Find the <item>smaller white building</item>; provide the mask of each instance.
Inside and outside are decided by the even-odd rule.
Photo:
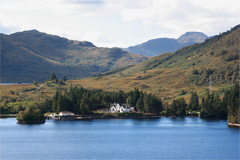
[[[111,105],[110,110],[111,113],[116,113],[117,112],[121,113],[128,112],[134,112],[134,107],[130,107],[126,105],[122,105],[122,106],[118,103],[113,103],[115,104]]]
[[[74,116],[74,113],[67,111],[61,111],[60,113],[59,111],[59,116]]]
[[[52,118],[58,115],[55,113],[48,115],[51,119]]]

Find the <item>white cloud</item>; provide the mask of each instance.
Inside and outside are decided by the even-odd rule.
[[[123,0],[20,0],[4,0],[0,2],[0,28],[5,33],[10,33],[24,30],[35,29],[52,34],[56,34],[62,36],[72,39],[81,40],[88,40],[99,46],[111,46],[116,45],[121,47],[135,44],[146,41],[152,38],[165,37],[177,37],[187,31],[200,31],[210,35],[218,34],[240,23],[240,17],[239,13],[240,7],[239,0],[203,0],[199,1],[195,0]]]
[[[238,0],[230,0],[226,1],[220,0],[203,0],[199,1],[191,0],[170,0],[166,1],[158,0],[151,0],[153,1],[148,1],[140,7],[127,8],[122,11],[122,16],[123,20],[128,22],[133,21],[141,21],[142,24],[148,26],[157,26],[161,28],[168,28],[172,32],[176,34],[182,33],[188,30],[196,30],[208,32],[209,34],[214,33],[214,29],[217,29],[216,23],[222,26],[228,27],[232,25],[235,25],[240,22],[240,16],[239,14],[240,4]],[[226,19],[229,23],[227,24],[225,23]]]

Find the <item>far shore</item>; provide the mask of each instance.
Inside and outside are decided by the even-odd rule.
[[[17,114],[0,114],[0,118],[6,118],[17,117]]]
[[[157,119],[163,117],[174,117],[172,118],[179,117],[181,118],[186,117],[198,117],[198,115],[194,115],[176,116],[172,116],[153,114],[135,113],[123,113],[118,114],[100,113],[95,113],[97,114],[83,115],[65,116],[55,116],[54,118],[52,117],[46,116],[47,119],[64,120],[81,120],[104,119]]]
[[[58,116],[57,115],[58,119],[65,120],[78,120],[95,119],[155,119],[163,117],[197,117],[199,116],[195,115],[187,115],[183,116],[165,115],[147,114],[141,114],[138,113],[134,114],[99,114],[83,115],[65,116]],[[17,117],[17,114],[0,114],[0,118],[13,118]],[[47,118],[48,120],[48,116],[44,116]]]

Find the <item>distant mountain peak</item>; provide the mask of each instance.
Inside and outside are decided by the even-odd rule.
[[[133,53],[140,54],[148,56],[155,56],[164,53],[170,52],[174,52],[186,46],[191,45],[197,43],[201,43],[205,41],[205,40],[209,38],[208,36],[201,32],[191,31],[192,32],[187,32],[179,37],[178,39],[170,38],[162,38],[152,39],[145,42],[141,44],[135,46],[131,46],[126,49],[128,51]]]
[[[33,30],[27,30],[24,32],[39,32],[39,33],[41,32],[35,29],[31,29]]]
[[[35,33],[46,34],[42,32],[37,31],[39,30],[33,29],[31,30],[27,30],[16,32],[9,35],[22,34],[26,34]]]
[[[206,35],[204,33],[195,31],[189,31],[184,34],[201,34]]]
[[[201,32],[186,32],[186,33],[182,35],[177,39],[180,44],[185,44],[192,43],[190,44],[195,43],[201,43],[205,41],[208,37],[208,36]]]

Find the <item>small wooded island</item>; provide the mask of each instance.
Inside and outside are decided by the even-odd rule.
[[[20,111],[17,116],[17,119],[18,123],[27,124],[41,123],[45,123],[45,118],[43,114],[42,114],[40,109],[34,109],[31,107],[26,108],[24,111]]]

